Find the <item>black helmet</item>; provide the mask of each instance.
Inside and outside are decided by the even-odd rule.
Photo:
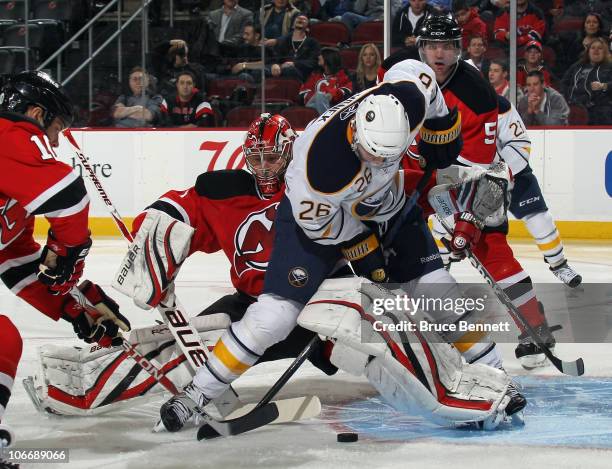
[[[455,19],[450,15],[431,15],[427,17],[417,32],[417,42],[419,45],[424,41],[457,41],[457,47],[461,48],[461,42],[462,32],[461,28]]]
[[[8,81],[0,91],[0,110],[25,114],[28,107],[34,105],[42,108],[44,112],[43,117],[43,125],[46,129],[56,117],[62,118],[66,128],[71,125],[74,118],[72,102],[60,85],[43,72],[39,71],[24,71],[10,77]]]

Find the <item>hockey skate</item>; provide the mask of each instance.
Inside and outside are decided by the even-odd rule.
[[[545,355],[536,344],[533,343],[531,337],[525,333],[519,337],[520,344],[515,348],[515,355],[521,364],[525,369],[530,370],[540,367],[546,366],[548,364],[548,360]],[[534,329],[541,338],[543,342],[549,349],[554,350],[556,341],[547,323],[546,322]]]
[[[520,393],[518,384],[513,381],[510,381],[506,394],[497,411],[492,414],[484,420],[476,424],[478,428],[489,431],[495,429],[503,422],[509,420],[512,425],[524,425],[524,421],[523,410],[527,403],[525,397]]]
[[[581,275],[576,272],[573,268],[568,265],[567,260],[564,260],[561,264],[555,267],[548,267],[551,271],[558,279],[571,288],[575,288],[581,284],[582,280]]]
[[[20,465],[13,463],[9,462],[4,458],[3,451],[6,448],[10,447],[14,443],[15,439],[14,435],[12,431],[8,426],[0,424],[0,469],[18,469]]]
[[[160,407],[160,414],[161,422],[167,431],[172,432],[176,432],[182,429],[186,422],[190,420],[194,414],[195,407],[202,409],[210,400],[196,388],[193,384],[189,384],[184,388],[182,392],[174,396]]]

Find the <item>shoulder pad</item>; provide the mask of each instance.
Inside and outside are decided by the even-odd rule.
[[[476,114],[483,114],[495,110],[498,106],[497,94],[491,85],[484,79],[479,70],[460,59],[458,68],[453,77],[445,87],[451,92]]]
[[[347,123],[339,120],[336,115],[331,122],[326,123],[324,127],[315,137],[308,151],[306,169],[308,182],[313,189],[321,193],[332,194],[340,191],[354,180],[361,168],[361,162],[352,150],[345,136]],[[339,129],[338,133],[333,131]],[[339,137],[343,140],[338,141]]]
[[[499,114],[503,114],[511,110],[511,103],[504,97],[500,95],[498,95]]]
[[[243,170],[218,170],[203,173],[198,176],[195,185],[195,189],[198,195],[214,200],[221,200],[234,197],[250,195],[258,197],[255,180],[251,173]]]

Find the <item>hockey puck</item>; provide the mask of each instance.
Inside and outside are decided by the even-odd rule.
[[[358,433],[350,432],[344,432],[342,433],[338,433],[337,436],[337,442],[346,443],[357,442],[358,440]]]

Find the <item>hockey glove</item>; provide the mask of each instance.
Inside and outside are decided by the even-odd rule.
[[[83,273],[84,267],[84,260],[87,255],[92,244],[92,241],[90,237],[82,244],[75,246],[68,246],[57,240],[52,230],[49,230],[46,246],[43,249],[40,260],[38,276],[38,280],[47,286],[50,293],[54,295],[64,295],[73,287],[77,284]]]
[[[483,225],[469,212],[462,212],[457,216],[453,235],[448,247],[450,251],[450,258],[451,262],[465,258],[466,254],[465,250],[467,249],[471,250],[479,241]]]
[[[122,344],[122,339],[119,329],[126,332],[131,329],[130,322],[120,313],[118,304],[103,291],[101,287],[87,280],[78,287],[93,306],[93,308],[85,308],[77,303],[73,298],[69,297],[64,307],[63,318],[72,324],[75,332],[79,338],[88,343],[97,343],[103,347],[117,346]]]
[[[455,106],[446,116],[426,120],[420,130],[420,139],[418,145],[420,155],[425,159],[427,168],[438,169],[446,168],[455,162],[463,146],[463,142],[461,134],[461,115]]]
[[[358,235],[351,240],[343,244],[341,248],[344,256],[350,262],[353,269],[358,276],[364,277],[374,282],[386,282],[388,278],[383,250],[378,236],[374,233],[368,230]]]

